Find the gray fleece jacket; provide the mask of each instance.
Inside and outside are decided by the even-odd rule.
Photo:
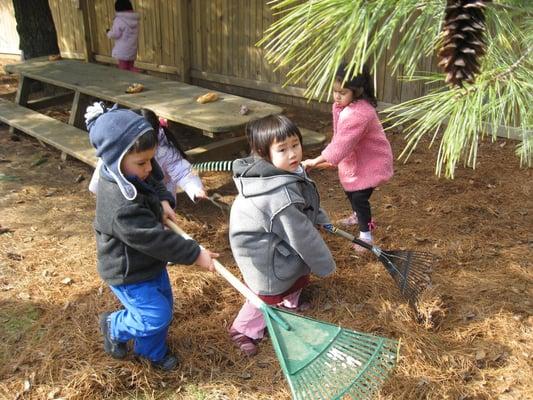
[[[286,292],[301,277],[311,272],[321,277],[331,274],[335,269],[335,263],[329,250],[314,225],[329,223],[328,217],[320,208],[320,199],[314,182],[308,178],[304,171],[302,175],[287,172],[276,168],[270,163],[262,159],[250,157],[237,160],[233,163],[234,180],[239,193],[234,202],[231,210],[229,235],[232,252],[247,285],[256,293],[262,295],[276,295]]]

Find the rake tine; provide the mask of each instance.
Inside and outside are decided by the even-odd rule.
[[[331,224],[326,224],[321,226],[329,232],[349,240],[371,251],[381,262],[398,287],[402,295],[412,303],[416,303],[419,294],[424,290],[431,285],[431,277],[432,267],[435,258],[431,253],[414,251],[385,251],[376,246],[373,246],[356,238],[355,236],[336,227]],[[395,263],[396,259],[399,264]]]

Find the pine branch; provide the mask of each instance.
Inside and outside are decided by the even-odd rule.
[[[530,135],[533,123],[533,113],[530,106],[533,102],[533,80],[528,63],[531,53],[533,3],[529,0],[493,0],[480,17],[479,12],[470,10],[482,3],[457,1],[450,3],[452,8],[458,5],[468,10],[455,16],[450,14],[447,29],[473,32],[460,43],[452,35],[448,44],[460,44],[466,55],[446,60],[445,64],[459,60],[457,67],[450,67],[450,71],[465,73],[475,71],[476,81],[463,88],[439,88],[419,98],[407,101],[389,108],[392,126],[404,125],[408,142],[401,156],[407,159],[424,135],[432,135],[432,143],[439,142],[439,150],[435,173],[453,177],[457,163],[462,160],[467,165],[475,167],[478,143],[485,135],[488,127],[508,126],[517,128],[522,134],[517,149],[522,165],[532,165],[533,141]],[[288,68],[286,84],[302,82],[307,84],[306,94],[308,98],[320,99],[331,91],[337,67],[344,60],[351,71],[359,71],[365,62],[375,66],[387,54],[389,71],[403,70],[408,81],[424,81],[431,84],[444,81],[444,75],[435,73],[418,74],[416,70],[423,58],[432,55],[442,42],[441,30],[448,0],[319,0],[303,2],[299,0],[272,0],[271,4],[280,18],[269,27],[259,44],[265,47],[267,60],[276,63],[278,68]],[[475,50],[476,59],[467,66],[468,47],[462,46],[468,42],[478,46]],[[482,29],[485,46],[481,47],[475,41]],[[473,21],[463,22],[464,15],[472,15]],[[481,18],[486,26],[481,28],[478,24]]]
[[[515,69],[522,63],[533,50],[533,47],[529,47],[519,59],[517,60],[505,70],[499,73],[492,78],[488,82],[484,82],[484,84],[491,83],[498,81],[504,80],[507,76],[512,74]],[[472,85],[462,90],[458,97],[466,96],[475,91],[480,90],[480,86],[476,85]]]

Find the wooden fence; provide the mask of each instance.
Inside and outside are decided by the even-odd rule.
[[[134,9],[141,14],[141,25],[138,54],[136,65],[142,69],[167,74],[169,78],[175,79],[267,101],[298,105],[329,110],[330,106],[304,100],[304,87],[284,87],[286,69],[277,70],[265,60],[263,50],[254,45],[274,19],[266,0],[133,0]],[[63,56],[113,63],[111,56],[112,42],[106,37],[106,29],[111,26],[114,15],[114,0],[49,0],[58,35],[58,43]],[[378,98],[385,103],[395,103],[420,96],[425,92],[422,84],[401,82],[386,65],[387,54],[376,72],[377,92]],[[423,66],[427,71],[435,68],[434,61],[430,59]],[[0,4],[9,4],[12,0],[0,0]]]

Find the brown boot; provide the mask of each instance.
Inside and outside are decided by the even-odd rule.
[[[229,331],[230,338],[233,342],[246,356],[250,357],[256,355],[258,350],[257,351],[256,341],[253,339],[233,329]]]

